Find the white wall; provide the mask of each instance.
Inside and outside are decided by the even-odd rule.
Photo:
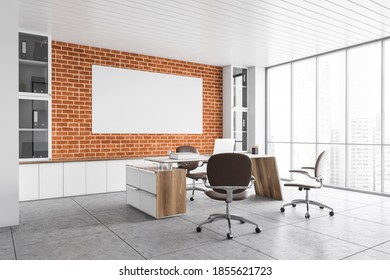
[[[266,142],[266,101],[265,68],[255,66],[248,68],[248,101],[249,125],[248,129],[249,133],[248,142],[249,152],[254,144],[259,144],[259,154],[265,154]]]
[[[0,1],[0,35],[1,41],[0,62],[0,78],[1,82],[0,93],[0,130],[1,134],[0,141],[0,227],[15,225],[19,224],[19,214],[18,175],[19,171],[18,158],[18,0]]]

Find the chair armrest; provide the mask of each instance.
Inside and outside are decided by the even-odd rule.
[[[306,171],[298,169],[299,170],[289,170],[290,173],[297,173],[305,175],[306,175],[310,174]]]
[[[313,167],[301,167],[301,169],[315,170],[315,168]]]
[[[212,188],[209,183],[207,177],[207,175],[203,175],[202,180],[204,184],[205,187],[208,188]]]
[[[307,171],[301,170],[289,170],[290,173],[296,173],[307,176],[308,177],[312,179],[316,179],[316,177],[311,176]]]

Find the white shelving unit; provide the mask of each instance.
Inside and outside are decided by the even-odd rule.
[[[239,67],[229,66],[225,66],[223,69],[223,138],[235,138],[235,151],[249,151],[248,142],[248,89],[247,87],[248,83],[247,79],[248,75],[248,69]]]
[[[50,37],[45,35],[20,32],[19,35],[19,159],[22,161],[47,160],[51,159],[51,42]]]

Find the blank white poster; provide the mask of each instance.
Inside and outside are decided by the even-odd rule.
[[[93,65],[92,70],[92,133],[135,133],[144,134],[148,133],[165,134],[202,134],[202,79],[197,78],[141,71]]]

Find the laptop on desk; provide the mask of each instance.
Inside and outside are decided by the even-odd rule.
[[[235,139],[224,138],[222,139],[215,139],[214,148],[213,154],[228,153],[233,153],[234,151]]]

